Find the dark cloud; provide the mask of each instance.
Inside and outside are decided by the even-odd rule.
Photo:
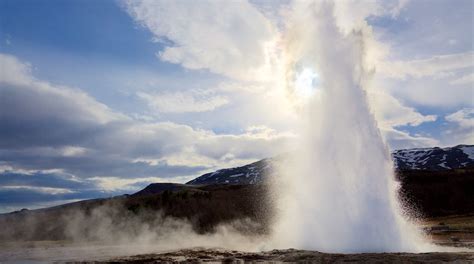
[[[34,153],[31,149],[16,151],[0,151],[0,160],[10,163],[22,168],[30,170],[45,170],[61,168],[74,175],[83,178],[98,176],[113,176],[127,178],[152,177],[171,178],[186,175],[196,175],[207,168],[203,166],[199,166],[167,165],[164,161],[153,164],[137,161],[132,161],[130,157],[115,155],[108,153],[104,153],[104,151],[91,153],[80,157],[71,157],[56,155],[52,155],[38,153]]]
[[[2,188],[0,191],[0,208],[4,206],[12,205],[16,205],[27,206],[32,203],[41,203],[57,201],[64,201],[80,199],[85,199],[105,197],[111,196],[104,193],[96,190],[92,190],[86,191],[80,190],[76,192],[70,193],[57,194],[40,191],[30,188],[13,188],[15,189]]]
[[[202,166],[169,165],[162,161],[152,165],[145,162],[136,162],[135,160],[142,157],[160,158],[168,154],[181,151],[186,142],[191,140],[192,135],[183,135],[182,130],[193,133],[185,126],[179,126],[170,124],[152,125],[141,124],[119,113],[114,112],[81,91],[63,87],[59,87],[33,79],[27,73],[27,69],[12,73],[18,76],[1,76],[0,83],[1,102],[0,107],[0,160],[20,168],[40,170],[62,169],[79,177],[94,177],[100,175],[124,177],[161,177],[165,178],[195,174],[206,168]],[[10,56],[2,55],[7,57],[2,64],[13,64],[14,68],[27,67]],[[82,150],[78,153],[69,153],[71,149]]]
[[[7,170],[0,174],[0,212],[7,212],[22,208],[38,208],[77,200],[107,197],[114,196],[122,193],[119,191],[105,191],[97,187],[94,182],[86,180],[77,179],[70,175],[61,173],[47,172],[16,172]]]
[[[179,178],[187,180],[191,177],[222,166],[230,161],[263,158],[281,147],[286,139],[282,137],[268,137],[250,134],[234,135],[218,135],[210,131],[195,129],[189,126],[167,122],[151,123],[135,120],[125,115],[112,110],[80,90],[48,83],[34,78],[30,72],[30,66],[9,55],[0,54],[0,64],[2,68],[0,75],[0,187],[2,199],[0,205],[18,202],[40,201],[45,202],[98,197],[104,194],[101,179],[105,179],[112,189],[121,188],[122,192],[128,190],[137,190],[147,184],[152,179],[175,181]],[[64,188],[63,193],[43,188]],[[28,171],[24,175],[17,171]]]
[[[10,171],[6,171],[0,174],[0,186],[26,186],[43,187],[54,188],[77,189],[88,189],[96,187],[89,183],[82,181],[74,179],[73,180],[71,176],[58,174],[54,173],[36,172],[29,174],[17,172]]]
[[[149,180],[145,180],[133,183],[127,186],[127,189],[107,190],[100,188],[95,180],[83,179],[59,172],[43,172],[39,171],[33,172],[26,172],[10,171],[6,170],[0,174],[0,213],[4,213],[23,208],[35,209],[79,200],[110,197],[124,194],[125,192],[132,193],[143,188],[152,182]]]

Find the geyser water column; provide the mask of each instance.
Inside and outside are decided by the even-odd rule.
[[[297,150],[287,163],[281,165],[280,176],[274,190],[277,206],[278,219],[274,229],[274,247],[285,248],[290,247],[331,252],[419,251],[421,240],[417,230],[404,219],[397,198],[392,165],[389,152],[383,141],[376,123],[368,105],[364,89],[370,78],[366,57],[370,55],[367,44],[368,27],[348,31],[339,25],[333,2],[319,1],[310,4],[298,2],[290,19],[286,40],[286,51],[288,58],[287,70],[292,72],[297,63],[304,60],[306,65],[318,73],[321,90],[319,96],[309,103],[304,124],[301,128],[301,138]]]

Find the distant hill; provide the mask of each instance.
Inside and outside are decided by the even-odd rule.
[[[262,160],[245,166],[221,170],[203,175],[185,184],[167,183],[154,183],[132,195],[124,195],[106,199],[87,200],[38,210],[23,210],[0,215],[0,233],[0,241],[25,240],[63,240],[78,239],[86,241],[100,239],[99,234],[106,233],[113,240],[126,229],[132,232],[141,232],[143,226],[153,227],[157,233],[162,225],[170,225],[165,219],[180,219],[188,221],[193,229],[199,233],[213,232],[218,225],[224,223],[231,223],[236,220],[247,220],[254,224],[240,226],[242,232],[257,233],[267,233],[273,218],[272,196],[268,191],[268,185],[259,183],[265,183],[265,177],[271,174],[272,162],[278,162],[278,158]],[[429,148],[394,151],[393,156],[398,169],[396,177],[400,184],[399,198],[409,207],[415,209],[418,215],[423,218],[458,215],[474,214],[474,173],[473,154],[474,146],[462,145],[450,148]]]
[[[90,241],[106,239],[112,241],[123,239],[123,234],[133,236],[144,232],[158,234],[163,231],[178,228],[185,221],[190,224],[191,228],[198,233],[212,233],[219,224],[230,223],[237,220],[250,221],[252,225],[236,226],[237,230],[244,233],[259,234],[267,233],[271,216],[271,209],[265,185],[203,185],[199,186],[178,184],[155,183],[150,185],[143,190],[132,195],[124,195],[111,198],[87,200],[44,209],[30,210],[23,210],[0,215],[0,243],[6,241],[30,241],[59,240]]]
[[[399,170],[416,170],[435,171],[437,172],[465,168],[474,167],[474,145],[459,145],[454,147],[440,148],[436,147],[432,148],[421,148],[398,150],[393,152],[392,155],[395,167]]]
[[[239,167],[223,169],[210,173],[205,174],[190,181],[185,184],[252,184],[261,183],[266,175],[270,174],[272,167],[272,159],[262,159],[262,160],[243,166]]]
[[[151,184],[150,184],[145,188],[139,191],[132,195],[133,196],[141,196],[145,195],[161,193],[167,191],[171,192],[186,189],[188,190],[193,189],[193,186],[181,184],[173,183],[153,183]]]
[[[459,145],[454,147],[442,148],[437,147],[431,148],[420,148],[397,150],[392,153],[392,156],[395,168],[398,171],[413,170],[439,172],[447,171],[465,168],[474,168],[474,145]],[[239,167],[224,169],[202,175],[186,183],[187,184],[250,184],[261,183],[272,170],[272,163],[276,162],[275,159],[270,158],[268,159],[263,159],[254,163]]]
[[[101,240],[103,234],[107,234],[107,239],[118,240],[124,232],[141,233],[143,227],[151,227],[153,232],[159,232],[161,226],[169,226],[182,220],[188,221],[195,232],[202,233],[213,233],[219,224],[242,220],[252,224],[237,225],[239,231],[252,234],[267,234],[274,218],[272,203],[272,196],[268,191],[268,186],[264,184],[248,184],[244,185],[228,184],[218,184],[200,185],[155,183],[132,195],[124,195],[106,199],[87,200],[44,209],[32,210],[23,210],[0,215],[0,226],[6,227],[0,230],[0,242],[20,240],[25,241],[51,240],[55,241],[68,240],[88,241]],[[408,170],[397,173],[401,184],[400,198],[422,218],[474,214],[474,169],[460,169],[435,172],[416,170]]]

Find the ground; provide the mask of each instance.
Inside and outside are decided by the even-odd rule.
[[[378,253],[356,254],[334,254],[322,253],[317,251],[295,250],[296,249],[276,250],[256,253],[214,249],[186,249],[167,253],[157,254],[138,255],[129,257],[112,259],[107,261],[96,263],[159,263],[190,262],[194,263],[205,262],[221,263],[238,262],[269,262],[276,263],[283,262],[328,263],[390,263],[403,262],[407,263],[424,262],[436,263],[449,262],[474,262],[474,254],[465,252],[451,253],[428,253],[422,254],[400,253]]]
[[[302,262],[325,263],[392,263],[396,262],[413,263],[443,263],[447,262],[464,263],[474,263],[474,215],[455,216],[431,218],[419,223],[433,241],[438,244],[449,248],[450,252],[435,252],[415,254],[411,253],[378,253],[356,254],[331,254],[314,251],[309,251],[292,249],[276,250],[261,252],[245,252],[213,248],[196,248],[171,251],[158,251],[138,245],[132,245],[108,246],[95,243],[72,244],[67,241],[41,241],[17,243],[1,243],[0,248],[0,263],[25,263],[63,262],[72,263],[149,263],[172,262],[260,262]]]

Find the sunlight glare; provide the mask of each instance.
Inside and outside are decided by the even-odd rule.
[[[318,88],[319,77],[317,73],[310,68],[304,68],[301,72],[296,75],[295,86],[295,93],[300,97],[304,99],[309,98],[314,95],[316,91]]]

